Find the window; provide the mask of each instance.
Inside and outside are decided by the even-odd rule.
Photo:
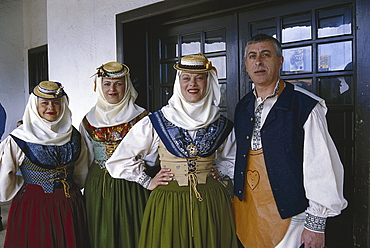
[[[295,84],[300,85],[325,99],[328,104],[353,104],[352,75],[353,77],[352,64],[353,42],[351,5],[340,6],[340,7],[324,9],[319,9],[304,13],[285,16],[279,18],[282,26],[282,38],[284,62],[281,74],[283,78]],[[307,76],[310,81],[308,84],[302,82],[307,82]]]
[[[227,85],[226,81],[227,77],[226,68],[227,70],[226,59],[226,33],[225,28],[220,28],[218,29],[205,30],[188,34],[179,34],[175,36],[159,38],[160,48],[161,46],[160,58],[161,92],[160,96],[162,105],[166,104],[172,95],[172,89],[176,71],[172,68],[174,63],[184,56],[193,54],[202,53],[206,55],[207,57],[217,69],[222,94],[220,107],[226,109],[227,103],[226,99]]]
[[[351,5],[345,5],[332,8],[326,8],[313,10],[308,12],[298,13],[251,22],[249,26],[250,36],[260,33],[267,33],[282,41],[284,61],[281,72],[282,78],[288,81],[298,85],[315,93],[324,98],[328,104],[353,104],[353,86],[352,81],[353,73],[352,69],[353,49],[352,14]],[[277,29],[281,26],[281,30]]]

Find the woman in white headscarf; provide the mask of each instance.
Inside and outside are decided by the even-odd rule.
[[[150,192],[137,183],[121,179],[115,179],[110,176],[105,167],[105,161],[114,153],[115,149],[131,128],[136,123],[149,113],[135,103],[137,93],[130,80],[129,68],[125,65],[117,62],[109,62],[98,68],[95,77],[95,85],[98,95],[97,103],[86,115],[79,127],[89,148],[91,162],[84,192],[86,199],[90,244],[93,248],[123,248],[137,247],[142,216]]]
[[[14,130],[0,145],[0,201],[8,201],[13,199],[8,216],[8,221],[4,247],[15,247],[19,248],[34,247],[58,247],[62,248],[69,247],[88,247],[86,217],[83,199],[80,190],[83,186],[88,170],[87,166],[86,145],[81,139],[80,133],[71,125],[71,113],[68,106],[68,99],[60,83],[49,81],[42,81],[34,89],[30,97],[23,116],[23,124]]]
[[[237,247],[237,241],[235,233],[230,194],[225,186],[213,177],[211,172],[214,165],[221,177],[232,176],[233,172],[235,151],[235,140],[232,122],[219,113],[220,90],[217,77],[216,70],[203,54],[184,56],[174,67],[177,71],[173,95],[166,106],[143,119],[135,125],[117,148],[112,157],[107,161],[106,166],[110,174],[114,177],[137,182],[152,191],[145,209],[139,243],[139,248],[162,247],[187,247],[191,248],[212,247]],[[153,179],[145,175],[144,170],[145,164],[153,164],[158,156],[162,168]]]

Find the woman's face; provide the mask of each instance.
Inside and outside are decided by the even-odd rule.
[[[124,79],[123,77],[119,78],[103,78],[102,83],[102,91],[106,100],[111,104],[115,104],[120,102],[123,98],[125,92],[125,88]]]
[[[194,103],[198,102],[203,99],[204,95],[205,97],[207,82],[207,74],[205,73],[199,73],[181,72],[180,77],[180,84],[181,92],[183,96],[187,102]]]
[[[39,116],[44,119],[51,122],[56,121],[59,117],[61,113],[61,100],[60,98],[54,99],[48,99],[38,98],[37,101],[37,108]]]

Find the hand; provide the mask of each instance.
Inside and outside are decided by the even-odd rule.
[[[162,185],[168,185],[168,181],[172,181],[172,177],[175,176],[171,173],[168,173],[172,170],[167,168],[162,168],[151,181],[148,188],[150,190],[154,190],[157,186]]]
[[[304,229],[302,233],[301,240],[302,243],[304,243],[304,247],[307,248],[325,248],[325,234],[323,233],[318,233],[311,231],[307,229]]]
[[[217,180],[220,181],[221,181],[221,177],[219,175],[217,171],[213,166],[211,170],[212,174],[212,177]]]

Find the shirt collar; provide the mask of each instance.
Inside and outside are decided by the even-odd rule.
[[[253,94],[255,95],[257,101],[259,102],[263,102],[268,99],[272,98],[278,95],[280,87],[280,80],[279,78],[275,86],[273,93],[269,95],[263,100],[259,97],[257,97],[256,91],[255,87],[253,90]]]

